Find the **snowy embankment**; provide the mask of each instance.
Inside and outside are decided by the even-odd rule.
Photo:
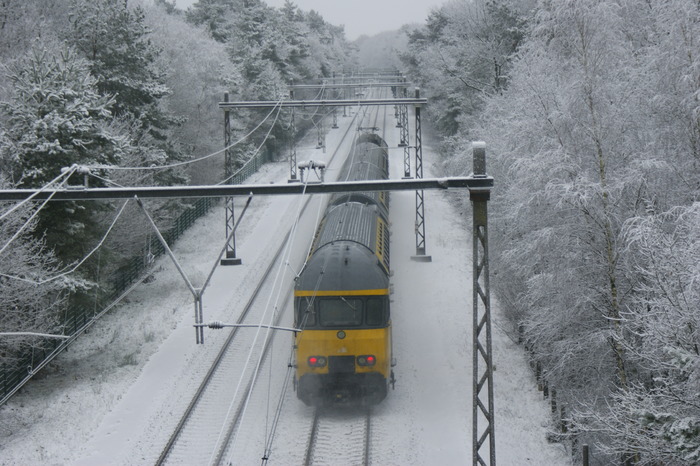
[[[221,333],[205,331],[205,345],[195,345],[192,297],[168,257],[162,257],[153,270],[153,279],[138,287],[120,307],[116,308],[0,410],[0,465],[63,464],[149,464],[142,452],[161,448],[169,433],[160,427],[176,420],[217,348]],[[375,410],[372,462],[376,464],[471,464],[471,245],[468,212],[457,213],[443,193],[426,191],[426,245],[433,262],[422,263],[409,260],[415,252],[413,192],[392,193],[392,241],[394,352],[398,361],[396,389]],[[501,465],[569,465],[563,446],[547,443],[548,407],[538,391],[521,348],[513,343],[499,325],[504,323],[494,302],[495,395],[497,458]],[[211,293],[204,295],[204,320],[223,319],[225,308],[240,299],[266,262],[266,255],[281,238],[278,217],[291,209],[290,197],[255,198],[239,229],[237,243],[243,266],[216,269]],[[223,244],[223,207],[218,207],[194,226],[175,246],[175,254],[196,287],[204,281]],[[291,396],[272,447],[271,464],[298,464],[294,457],[284,455],[306,441],[284,427],[304,422],[307,411]],[[267,165],[251,179],[251,183],[286,182],[287,162]],[[401,172],[400,151],[394,151],[393,174]],[[319,151],[309,150],[298,158],[322,158]],[[429,163],[432,151],[424,147],[424,156]],[[397,146],[392,136],[387,138],[391,148]],[[340,457],[333,464],[347,464]],[[249,418],[265,418],[264,413]]]

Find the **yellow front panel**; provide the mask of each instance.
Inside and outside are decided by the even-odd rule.
[[[391,365],[391,333],[389,328],[373,329],[343,330],[346,335],[344,339],[339,339],[337,335],[340,330],[306,330],[298,334],[296,338],[297,350],[297,379],[306,373],[317,374],[328,374],[328,365],[322,368],[313,368],[308,366],[308,356],[323,356],[327,358],[331,356],[343,356],[374,355],[377,359],[377,363],[373,366],[356,366],[356,373],[379,372],[388,377]]]

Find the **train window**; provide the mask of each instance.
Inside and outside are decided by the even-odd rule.
[[[325,299],[319,300],[319,311],[320,325],[326,327],[332,327],[339,326],[343,327],[354,326],[358,326],[362,324],[362,300],[359,299],[339,297],[338,299]]]
[[[377,326],[385,324],[383,299],[379,298],[368,298],[367,301],[367,309],[366,324],[369,326]]]
[[[301,328],[305,328],[310,327],[315,325],[315,321],[316,319],[315,314],[314,303],[314,299],[310,297],[303,297],[298,299],[297,304],[297,317],[296,324]]]

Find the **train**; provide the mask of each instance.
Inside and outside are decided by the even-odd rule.
[[[295,388],[298,398],[310,406],[344,403],[371,405],[381,402],[395,382],[390,305],[389,220],[389,200],[386,191],[338,193],[331,196],[317,228],[306,264],[296,278],[294,290],[294,325],[299,330],[294,337]],[[373,132],[360,132],[338,175],[337,181],[385,180],[389,178],[388,146],[382,138]]]

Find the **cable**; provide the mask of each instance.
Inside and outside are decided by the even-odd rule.
[[[37,281],[25,278],[2,273],[0,273],[0,276],[7,278],[25,282],[36,285],[43,285],[72,273],[76,270],[90,257],[102,246],[111,231],[122,214],[126,206],[130,199],[125,201],[117,215],[112,222],[110,226],[97,245],[82,259],[74,266],[70,270],[66,270],[51,278],[41,281]]]
[[[267,305],[258,325],[258,329],[245,362],[245,367],[241,373],[238,384],[236,388],[220,432],[216,442],[209,462],[212,462],[218,446],[221,443],[227,421],[230,417],[236,399],[238,399],[245,370],[250,365],[252,358],[252,354],[260,339],[261,331],[265,321],[273,322],[278,309],[279,297],[283,289],[277,287],[277,299],[274,307],[269,306],[274,293],[271,293]],[[284,267],[289,261],[289,255],[297,233],[301,215],[301,210],[304,195],[309,182],[304,184],[304,190],[299,200],[299,205],[297,209],[297,213],[293,228],[286,245],[286,250],[283,256],[283,260],[278,270],[273,289],[277,286],[281,273]],[[255,383],[259,374],[262,363],[263,352],[262,351],[255,367],[254,377],[242,408],[242,412],[239,423],[242,423],[250,401]],[[270,325],[264,325],[267,329],[264,340],[266,345],[270,340],[271,336]],[[236,433],[229,449],[231,456],[235,451]],[[273,435],[270,432],[269,441],[271,445]],[[289,377],[286,378],[285,387],[288,386]],[[281,411],[281,400],[277,412]],[[269,421],[266,425],[266,431],[269,427]],[[269,309],[274,309],[274,312],[269,313]],[[277,420],[278,415],[274,416]]]
[[[45,338],[68,339],[71,337],[64,335],[50,334],[33,332],[0,332],[0,337],[5,336],[33,336]]]
[[[176,163],[167,165],[140,167],[124,167],[108,165],[92,165],[87,167],[91,169],[123,170],[154,170],[169,169],[198,162],[220,154],[231,148],[236,146],[244,141],[262,126],[267,120],[277,107],[281,104],[282,100],[280,100],[270,111],[267,115],[258,125],[245,135],[235,142],[219,150],[202,157],[195,159]]]
[[[287,373],[285,376],[284,382],[278,404],[274,414],[272,425],[265,446],[262,460],[265,465],[269,458],[272,448],[272,444],[281,415],[284,402],[284,395],[287,391],[292,375],[293,366],[288,363]]]
[[[263,140],[253,154],[253,156],[237,171],[229,177],[216,184],[217,185],[221,185],[225,183],[233,178],[239,173],[253,160],[267,140],[278,118],[282,108],[281,105],[278,107],[274,107],[279,109],[277,113],[273,122]]]
[[[36,196],[40,193],[49,188],[52,184],[56,183],[59,179],[65,176],[68,177],[74,173],[78,169],[77,165],[73,165],[70,170],[63,172],[43,187],[28,197],[0,216],[0,220],[2,220],[8,215],[13,212]]]
[[[55,191],[49,195],[49,196],[41,205],[25,222],[20,228],[0,250],[0,255],[4,252],[14,240],[18,238],[22,231],[29,226],[31,222],[46,205],[52,198],[56,193]],[[68,180],[69,176],[77,170],[77,166],[73,165],[66,173],[68,174],[64,180],[58,185],[61,186]]]
[[[91,172],[90,171],[89,175],[97,179],[106,183],[106,184],[110,184],[116,187],[121,188],[125,188],[125,186],[123,186],[109,179],[103,178]]]
[[[233,396],[230,403],[220,431],[211,454],[208,464],[213,463],[217,448],[221,441],[227,422],[230,417],[233,407],[235,401],[238,397],[246,370],[249,366],[251,362],[253,353],[260,338],[262,329],[267,318],[271,300],[274,293],[271,293],[260,321],[246,360]],[[273,290],[277,289],[281,273],[288,258],[294,239],[301,212],[301,208],[308,183],[305,183],[303,192],[299,199],[296,218],[283,255],[283,259],[278,270],[273,283]],[[241,417],[239,422],[242,423],[254,385],[258,375],[264,351],[261,351],[261,355],[258,359],[253,376],[250,390],[247,395],[245,400]],[[271,330],[268,324],[263,342],[266,344],[270,337]],[[233,452],[235,448],[236,437],[235,433],[230,449]],[[277,306],[279,301],[280,287],[277,300],[273,309],[277,310]],[[275,316],[275,311],[269,319],[271,323]]]
[[[304,184],[304,191],[300,197],[297,210],[296,218],[283,255],[283,259],[277,272],[273,287],[273,291],[276,287],[277,293],[273,309],[277,310],[283,286],[278,286],[279,281],[284,269],[284,264],[288,261],[296,236],[301,215],[301,210],[303,203],[303,199],[308,183]],[[253,383],[251,386],[251,392],[248,393],[241,418],[241,423],[245,415],[252,392],[252,388],[258,376],[262,361],[263,353],[262,351],[255,368]],[[271,329],[268,327],[264,341],[266,345],[271,337]],[[268,326],[273,323],[275,316],[275,311],[269,315]],[[270,304],[273,294],[271,293],[265,309],[271,309]],[[265,312],[261,318],[261,324],[262,324],[268,312]],[[235,436],[232,445],[231,450],[233,453],[235,446]]]
[[[316,125],[313,121],[313,117],[317,115],[319,111],[322,107],[318,106],[316,106],[314,111],[308,118],[304,118],[304,113],[302,112],[298,112],[302,115],[301,118],[302,121],[307,121],[311,120],[315,127]],[[312,102],[315,100],[319,100],[319,95],[320,97],[323,93],[325,89],[325,83],[319,90],[315,97],[308,102]],[[328,115],[328,113],[324,116],[324,117]]]
[[[268,426],[269,422],[269,398],[268,401],[268,411],[266,421],[266,432],[268,433],[262,458],[262,465],[266,465],[270,456],[276,430],[282,411],[289,382],[293,376],[292,372],[294,367],[294,351],[290,351],[289,356],[287,373],[285,376],[283,385],[273,419],[271,428]],[[314,291],[308,304],[307,310],[312,307],[319,288],[322,276],[330,260],[330,255],[326,255],[318,277],[314,286]],[[305,268],[310,256],[311,250],[314,245],[312,238],[303,264],[301,270]],[[304,330],[310,313],[306,312],[301,322],[296,326]],[[320,201],[315,225],[318,225],[320,216],[324,203]]]

